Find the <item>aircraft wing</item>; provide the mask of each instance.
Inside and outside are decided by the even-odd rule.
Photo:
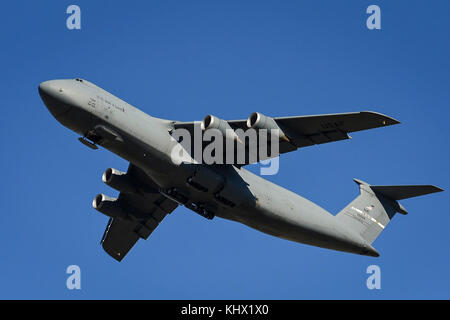
[[[279,144],[279,155],[303,147],[348,139],[350,138],[349,133],[364,130],[393,125],[401,122],[385,115],[379,113],[368,111],[361,112],[302,116],[282,117],[274,117],[273,119],[279,127],[285,134],[288,139],[280,139]],[[200,122],[174,122],[174,129],[181,128],[187,129],[193,136],[195,125],[200,126]],[[247,124],[247,120],[229,120],[228,123],[232,129],[237,129],[248,130]]]
[[[167,198],[158,192],[156,184],[140,169],[130,163],[128,173],[135,183],[139,187],[136,193],[127,193],[121,192],[118,198],[119,203],[122,208],[126,208],[132,214],[132,218],[128,216],[126,219],[116,218],[110,218],[101,241],[102,246],[108,254],[120,262],[140,238],[147,239],[167,214],[172,212],[178,206],[177,203]]]

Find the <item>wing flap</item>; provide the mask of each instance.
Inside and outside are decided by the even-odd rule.
[[[350,138],[349,133],[392,125],[400,123],[397,120],[379,113],[367,111],[360,112],[307,116],[292,117],[274,118],[277,123],[284,129],[294,144],[298,147],[310,146],[309,140],[314,144],[320,144],[348,139]]]
[[[109,255],[115,259],[120,262],[134,245],[138,241],[139,237],[134,230],[135,224],[129,221],[120,219],[110,218],[101,242],[103,248]]]
[[[398,124],[399,121],[385,115],[376,112],[368,111],[364,111],[360,112],[357,112],[334,114],[314,115],[308,116],[286,117],[274,118],[279,124],[291,130],[307,136],[320,132],[332,131],[337,129],[343,132],[353,132]]]

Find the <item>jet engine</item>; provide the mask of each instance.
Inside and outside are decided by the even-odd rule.
[[[227,121],[218,118],[212,115],[208,115],[202,120],[201,125],[201,129],[204,131],[212,129],[215,129],[219,131],[225,139],[230,139],[239,141],[239,139],[236,133],[235,132],[228,123]]]
[[[129,177],[126,173],[113,168],[109,168],[103,173],[102,177],[102,181],[109,186],[121,192],[130,193],[132,193],[136,191],[136,189]]]
[[[127,213],[122,209],[118,203],[117,199],[115,198],[110,197],[103,194],[98,194],[94,199],[92,204],[94,209],[110,217],[115,218],[123,218],[127,217]]]
[[[251,114],[247,120],[247,126],[248,128],[259,129],[264,129],[268,131],[270,133],[271,130],[278,130],[278,134],[279,138],[289,142],[289,140],[286,135],[273,118],[264,115],[258,112],[255,112]]]

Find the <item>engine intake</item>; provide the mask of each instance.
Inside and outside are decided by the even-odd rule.
[[[264,129],[268,131],[270,133],[271,130],[277,130],[279,139],[282,139],[288,142],[289,142],[289,139],[273,118],[264,115],[258,112],[255,112],[251,114],[247,120],[247,126],[248,128],[259,129]]]
[[[202,120],[201,125],[201,129],[204,131],[212,129],[215,129],[219,131],[225,139],[230,139],[240,141],[236,133],[235,132],[228,123],[227,121],[220,119],[215,116],[211,115],[208,115]]]
[[[102,175],[102,181],[109,186],[121,192],[128,193],[132,193],[136,192],[136,188],[127,174],[116,169],[112,168],[108,168]]]
[[[93,208],[102,213],[110,217],[115,218],[123,218],[127,217],[128,214],[122,209],[118,203],[117,199],[115,198],[110,197],[103,194],[98,194],[94,199],[92,204]]]

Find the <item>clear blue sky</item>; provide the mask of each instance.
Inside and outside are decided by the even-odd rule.
[[[140,241],[121,264],[104,253],[99,243],[108,219],[90,207],[96,193],[117,194],[102,183],[101,174],[108,166],[126,170],[127,163],[105,150],[93,151],[78,143],[76,134],[61,126],[50,114],[41,101],[37,91],[39,82],[52,79],[82,77],[95,83],[153,116],[182,120],[199,120],[210,113],[226,119],[246,118],[254,110],[273,116],[301,115],[371,110],[387,114],[401,121],[401,125],[352,134],[353,140],[306,148],[281,156],[279,174],[268,178],[336,213],[358,195],[358,189],[351,179],[356,177],[373,184],[433,184],[449,189],[450,7],[450,1],[157,1],[8,1],[2,4],[0,65],[1,108],[2,175],[0,213],[0,245],[3,252],[0,267],[0,298],[37,298],[76,299],[86,298],[207,299],[400,298],[450,298],[450,232],[449,191],[401,202],[411,213],[407,216],[397,215],[373,245],[382,253],[379,259],[330,251],[274,238],[236,223],[219,219],[209,221],[184,208],[179,208],[163,222],[147,241]],[[70,32],[66,27],[66,7],[75,3],[82,9],[82,30]],[[82,275],[82,290],[66,290],[66,267],[72,264],[80,265]],[[372,4],[381,6],[382,30],[371,31],[366,28],[366,7]],[[372,264],[380,265],[382,290],[367,290],[365,269]]]

